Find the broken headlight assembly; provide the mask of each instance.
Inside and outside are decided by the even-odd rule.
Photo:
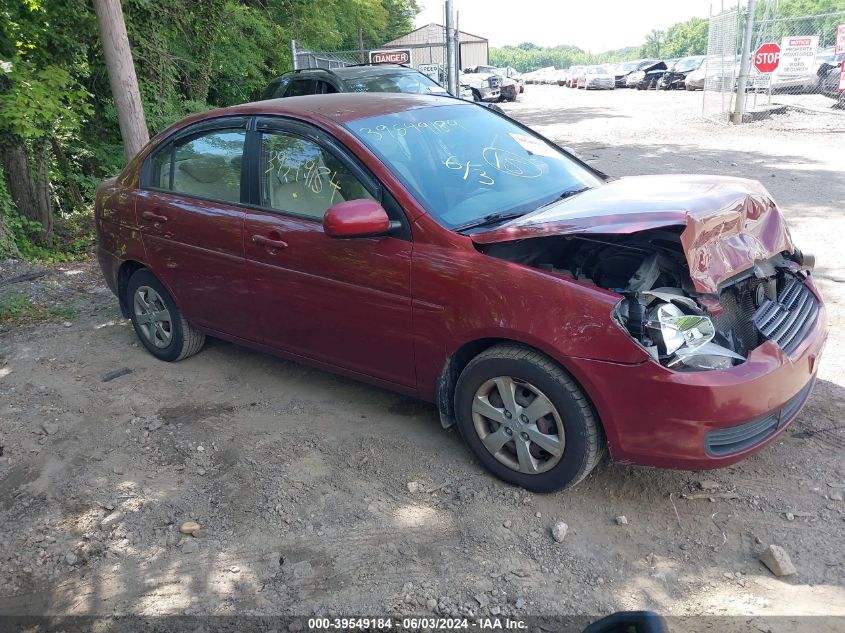
[[[643,345],[652,357],[666,367],[677,370],[705,370],[726,369],[744,361],[744,357],[730,349],[730,342],[718,332],[711,318],[703,313],[693,300],[674,290],[641,293],[642,299],[631,295],[618,305],[617,313],[630,334]]]

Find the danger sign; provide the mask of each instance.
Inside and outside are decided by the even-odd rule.
[[[845,61],[843,61],[840,68],[839,83],[839,90],[845,93]]]
[[[780,60],[781,50],[779,44],[772,42],[762,44],[756,51],[753,58],[755,68],[761,73],[771,73],[777,68]]]
[[[845,24],[838,25],[836,34],[835,53],[836,55],[840,54],[845,53]]]
[[[411,65],[411,49],[389,49],[387,50],[378,50],[369,52],[370,64],[396,64]]]
[[[799,37],[786,37],[782,39],[780,61],[776,70],[776,75],[800,75],[805,76],[815,74],[815,60],[818,50],[818,36],[801,36]]]

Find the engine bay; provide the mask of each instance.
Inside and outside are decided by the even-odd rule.
[[[771,338],[782,344],[798,339],[799,331],[814,314],[815,299],[803,283],[804,271],[812,268],[812,257],[803,255],[797,248],[793,253],[785,252],[755,264],[752,268],[720,284],[717,294],[700,294],[694,287],[680,237],[683,227],[670,227],[622,235],[558,235],[491,244],[480,248],[487,255],[535,268],[618,293],[623,297],[614,311],[614,318],[652,357],[666,367],[679,371],[725,369],[744,362],[749,352]],[[780,300],[789,298],[788,305]]]

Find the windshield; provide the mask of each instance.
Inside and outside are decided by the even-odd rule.
[[[556,200],[564,194],[601,185],[601,180],[549,142],[485,108],[467,105],[450,105],[416,109],[357,120],[347,124],[351,131],[379,157],[439,222],[449,228],[459,227],[490,215],[526,213]]]
[[[620,65],[617,69],[618,72],[630,72],[636,70],[638,66],[638,62],[628,62]]]
[[[345,80],[348,89],[353,92],[383,92],[425,94],[446,94],[446,90],[427,76],[416,72],[405,72],[401,73],[356,78]]]

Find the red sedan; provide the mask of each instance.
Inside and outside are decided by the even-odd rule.
[[[613,460],[654,466],[701,469],[733,464],[771,441],[794,419],[810,395],[826,333],[825,309],[811,277],[812,259],[795,248],[776,204],[759,183],[736,178],[694,176],[609,178],[531,130],[491,110],[451,98],[397,94],[339,94],[266,101],[196,115],[159,134],[118,176],[100,186],[96,203],[99,259],[106,279],[145,347],[163,361],[179,361],[199,351],[209,334],[435,402],[444,426],[456,424],[476,457],[498,477],[531,490],[552,491],[584,479],[608,448]]]

